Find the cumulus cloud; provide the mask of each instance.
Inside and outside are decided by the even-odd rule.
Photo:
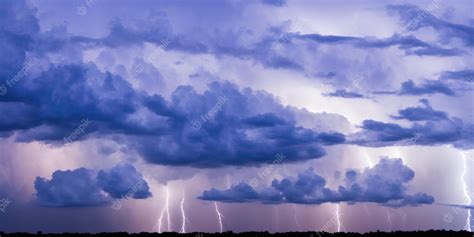
[[[395,46],[404,51],[406,55],[431,56],[453,56],[460,55],[464,52],[458,49],[450,48],[443,48],[420,40],[413,36],[404,36],[396,34],[388,38],[381,39],[370,37],[335,36],[333,35],[308,34],[304,35],[295,35],[295,38],[306,39],[320,43],[331,44],[349,44],[357,48],[374,49],[388,48],[394,46]]]
[[[420,110],[426,110],[426,108],[409,108],[400,111],[404,114],[398,117],[414,121],[427,121],[423,124],[415,122],[409,127],[403,127],[394,123],[388,123],[371,120],[364,120],[361,127],[362,131],[348,135],[348,143],[372,147],[395,146],[427,145],[430,146],[436,145],[451,144],[455,147],[461,149],[470,149],[474,148],[474,124],[469,123],[465,123],[461,120],[457,118],[443,118],[446,114],[439,111],[430,111],[429,114],[419,114]]]
[[[279,180],[274,180],[270,187],[266,187],[258,191],[246,183],[241,183],[226,190],[213,189],[204,191],[200,199],[210,201],[233,202],[247,202],[280,203],[314,204],[346,202],[350,204],[362,202],[372,202],[387,206],[403,206],[410,205],[431,204],[435,201],[433,197],[425,193],[407,194],[407,184],[414,178],[415,174],[413,170],[403,164],[402,159],[396,159],[382,158],[378,164],[371,168],[367,168],[361,171],[349,170],[345,172],[345,184],[341,185],[336,189],[332,189],[327,186],[325,179],[314,172],[311,168],[301,173],[296,177],[290,177]]]
[[[345,143],[344,135],[334,132],[320,132],[297,125],[293,108],[284,106],[272,95],[262,91],[254,91],[249,88],[242,90],[230,82],[210,83],[209,89],[200,94],[189,86],[180,86],[173,92],[170,102],[157,94],[150,95],[133,89],[130,84],[121,78],[110,73],[102,73],[93,65],[79,65],[54,66],[40,75],[41,80],[33,80],[15,87],[7,96],[22,106],[14,107],[7,103],[0,105],[12,114],[32,115],[29,119],[13,120],[8,117],[0,119],[0,128],[18,133],[17,140],[22,142],[41,141],[59,144],[78,127],[83,119],[90,121],[87,127],[77,137],[78,141],[92,137],[120,135],[120,141],[135,149],[150,162],[168,165],[185,165],[209,167],[227,165],[250,165],[270,162],[274,153],[283,152],[290,157],[286,162],[291,162],[322,157],[326,153],[320,145],[331,145]]]
[[[425,81],[424,83],[420,85],[416,85],[412,80],[408,80],[408,81],[403,82],[400,89],[398,93],[400,95],[418,95],[433,94],[438,93],[443,94],[448,96],[452,96],[455,94],[453,90],[446,84],[441,81],[429,80]]]
[[[430,106],[429,101],[425,99],[421,99],[420,101],[423,105],[424,106],[413,107],[409,107],[398,111],[398,115],[391,116],[393,117],[391,118],[398,119],[405,119],[411,121],[420,121],[439,120],[448,119],[448,116],[446,112],[440,111],[435,110]]]
[[[123,198],[130,192],[129,197],[136,199],[144,199],[150,197],[152,195],[149,189],[148,185],[141,174],[137,171],[135,167],[127,163],[120,163],[114,167],[109,171],[100,170],[97,175],[97,179],[99,184],[105,192],[109,194],[113,198]],[[134,187],[137,190],[133,190]]]
[[[438,94],[442,94],[448,96],[455,96],[455,92],[453,88],[447,83],[443,81],[439,80],[425,80],[418,85],[412,80],[409,80],[402,82],[400,89],[396,91],[376,91],[372,94],[387,95],[412,96],[427,95]]]
[[[233,84],[226,82],[209,84],[209,89],[200,94],[190,86],[180,86],[173,92],[170,100],[166,100],[162,95],[152,94],[135,89],[129,82],[122,77],[100,69],[93,63],[74,62],[67,61],[50,65],[47,58],[38,59],[38,63],[45,66],[35,68],[36,72],[25,75],[21,82],[11,86],[6,94],[0,97],[0,109],[9,113],[0,117],[0,128],[1,136],[15,136],[16,141],[23,142],[40,141],[60,146],[74,133],[75,140],[79,141],[93,137],[113,139],[135,150],[147,160],[153,163],[167,165],[185,165],[199,167],[214,167],[226,165],[252,165],[271,162],[274,154],[282,152],[291,157],[284,162],[293,162],[317,158],[325,155],[324,145],[342,144],[346,141],[343,134],[327,131],[321,132],[297,125],[293,108],[283,106],[274,96],[262,91],[254,91],[249,88],[241,90]],[[12,34],[27,33],[32,35],[26,39],[36,39],[35,43],[46,43],[45,39],[49,38],[60,46],[75,40],[80,50],[103,45],[110,47],[127,45],[127,41],[158,42],[171,33],[171,29],[162,26],[167,26],[166,14],[154,13],[156,16],[148,26],[133,21],[127,26],[117,22],[113,25],[111,33],[103,39],[92,39],[62,35],[67,40],[57,39],[57,34],[42,34],[34,27],[27,32],[12,32]],[[3,67],[5,79],[14,76],[22,67],[25,56],[10,67]],[[29,48],[17,43],[16,38],[2,38],[13,45],[24,56]],[[91,122],[78,135],[75,132],[84,120]],[[177,49],[180,41],[171,39],[170,49]],[[24,18],[34,25],[36,18],[28,11],[32,16]],[[9,3],[6,11],[10,8],[21,10],[15,3]],[[16,27],[5,26],[7,30],[16,31]],[[225,98],[226,102],[219,102],[217,98]],[[11,50],[6,53],[17,54]],[[47,50],[51,48],[38,47]]]
[[[326,153],[320,145],[328,145],[341,144],[345,142],[344,135],[334,132],[320,132],[297,125],[293,108],[282,106],[274,96],[262,91],[254,91],[247,87],[241,91],[234,85],[230,83],[216,83],[209,84],[209,89],[200,95],[190,87],[180,87],[173,93],[171,101],[167,103],[160,97],[156,95],[148,98],[146,103],[149,109],[159,116],[168,117],[169,128],[167,133],[160,136],[138,138],[139,142],[132,145],[148,160],[153,163],[172,165],[189,165],[199,167],[212,167],[226,165],[249,165],[261,163],[271,163],[273,155],[280,152],[284,153],[289,158],[284,162],[292,162],[322,157]],[[225,98],[224,102],[219,102],[219,98]],[[208,116],[210,111],[213,116]]]
[[[468,69],[464,69],[466,70],[452,71],[445,71],[441,73],[440,78],[442,80],[459,80],[469,82],[473,82],[474,80],[474,70]]]
[[[130,164],[123,163],[114,167],[109,171],[100,170],[98,173],[93,170],[85,168],[63,171],[55,171],[50,180],[41,177],[37,177],[34,184],[36,192],[36,198],[40,205],[51,207],[95,206],[109,203],[111,199],[127,198],[142,199],[147,198],[151,196],[148,185],[141,174]]]

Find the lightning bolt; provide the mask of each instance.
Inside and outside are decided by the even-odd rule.
[[[168,227],[168,231],[170,231],[170,226],[169,209],[169,192],[168,187],[165,187],[166,195],[166,199],[165,206],[162,210],[160,216],[158,220],[158,228],[157,232],[160,233],[162,233],[162,224],[165,211],[166,212],[168,217],[167,220]]]
[[[302,229],[302,227],[298,220],[297,215],[297,211],[296,206],[297,208],[296,204],[293,204],[294,208],[294,218],[295,222],[298,227],[299,231],[303,230]]]
[[[390,232],[393,228],[393,226],[390,213],[387,209],[387,217],[390,228]]]
[[[337,232],[340,232],[341,230],[340,212],[339,207],[340,209],[340,204],[336,204],[336,211],[337,227]]]
[[[214,202],[215,210],[217,214],[219,222],[220,228],[220,233],[224,232],[223,231],[222,216],[220,212],[218,207],[217,202]]]
[[[220,233],[224,232],[223,231],[223,224],[222,219],[223,215],[221,213],[217,204],[217,202],[214,202],[215,209],[218,219],[220,229]],[[227,181],[227,188],[230,189],[232,184],[231,182],[230,175],[226,175]]]
[[[158,221],[158,227],[157,231],[158,233],[162,233],[161,229],[162,225],[162,221],[165,210],[165,208],[163,208],[159,218]]]
[[[181,233],[186,233],[186,218],[184,208],[185,195],[183,190],[183,196],[181,202],[181,206],[182,222]]]
[[[467,173],[468,172],[467,168],[468,164],[467,165],[467,160],[466,156],[464,152],[461,152],[463,159],[463,165],[464,167],[462,177],[462,181],[464,193],[464,195],[467,200],[467,204],[468,206],[471,205],[472,201],[471,197],[469,195],[469,191],[466,183]],[[471,209],[467,209],[467,214],[468,214],[466,222],[465,229],[470,232],[472,230],[471,227],[470,221],[472,217]]]
[[[167,227],[168,231],[171,231],[170,222],[169,204],[169,196],[170,198],[169,190],[170,189],[166,188],[166,201],[165,205],[167,206],[165,206],[167,217]]]

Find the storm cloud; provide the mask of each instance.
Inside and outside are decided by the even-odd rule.
[[[253,187],[246,183],[241,183],[226,190],[213,189],[204,191],[200,199],[210,201],[233,202],[253,202],[257,201],[265,203],[286,203],[309,204],[320,204],[328,202],[334,203],[345,202],[351,204],[359,202],[372,202],[387,206],[394,206],[396,207],[408,205],[430,204],[434,202],[434,198],[426,193],[421,193],[409,194],[406,192],[408,183],[414,178],[415,174],[413,170],[403,164],[402,159],[394,159],[382,158],[378,164],[371,168],[367,168],[362,171],[348,170],[345,174],[345,184],[341,185],[336,189],[332,189],[327,186],[326,179],[315,173],[311,168],[301,173],[296,177],[288,177],[281,180],[273,180],[271,186],[262,188],[260,191],[256,191]]]
[[[93,170],[85,168],[80,168],[73,170],[61,171],[59,170],[53,173],[50,180],[41,177],[37,177],[34,184],[36,191],[36,196],[37,200],[41,205],[49,207],[74,207],[103,205],[109,203],[114,199],[126,198],[143,199],[151,196],[148,185],[141,174],[131,165],[126,163],[122,163],[114,167],[109,171],[101,170],[97,172]]]

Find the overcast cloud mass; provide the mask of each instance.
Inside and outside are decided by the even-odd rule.
[[[469,230],[474,227],[472,208],[474,204],[474,77],[472,49],[474,42],[473,3],[467,0],[374,1],[238,0],[175,1],[47,0],[0,0],[0,177],[0,230],[8,232],[102,232],[106,231],[149,232],[180,231],[188,232],[257,231],[276,232],[322,230],[332,232],[343,230],[348,231],[452,229]],[[330,224],[336,216],[341,226]]]

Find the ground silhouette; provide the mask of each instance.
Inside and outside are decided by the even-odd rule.
[[[474,237],[474,232],[460,231],[432,230],[426,231],[406,231],[384,232],[356,233],[345,233],[341,232],[337,233],[317,232],[290,232],[280,233],[258,232],[249,232],[235,233],[231,232],[217,233],[188,233],[182,234],[173,232],[163,233],[145,233],[147,232],[137,233],[116,232],[110,233],[53,233],[44,233],[40,232],[36,233],[6,233],[0,232],[0,237],[10,236],[11,237],[35,236],[48,237],[66,236],[75,237],[84,237],[88,236],[95,237],[160,237],[217,237],[225,236],[246,237],[282,237],[286,236],[297,237],[343,237],[348,236],[371,237],[390,237],[399,236],[403,237],[408,236],[444,237]]]

